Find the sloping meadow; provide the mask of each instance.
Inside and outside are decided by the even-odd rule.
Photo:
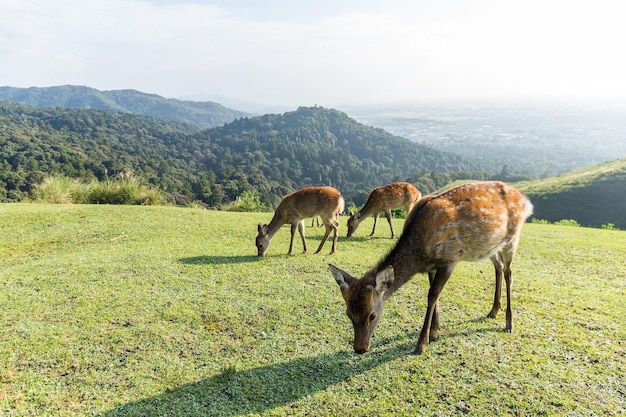
[[[372,225],[369,218],[351,239],[346,238],[346,217],[340,217],[341,233],[337,253],[329,257],[329,242],[319,255],[312,254],[323,234],[323,227],[306,227],[310,253],[302,254],[298,236],[293,255],[288,257],[289,227],[278,232],[265,258],[257,258],[254,243],[258,222],[269,223],[272,213],[235,213],[168,207],[82,205],[0,204],[0,416],[106,416],[363,415],[619,415],[626,407],[626,267],[626,232],[534,224],[524,226],[520,248],[513,264],[513,308],[516,326],[511,334],[503,332],[505,315],[486,320],[495,288],[491,262],[460,264],[441,294],[441,336],[420,356],[412,355],[426,307],[427,277],[420,274],[388,300],[369,352],[360,356],[352,353],[352,331],[339,290],[328,269],[329,262],[359,277],[370,268],[396,243],[383,221],[373,238],[366,237]],[[396,219],[396,230],[402,230],[402,220]]]

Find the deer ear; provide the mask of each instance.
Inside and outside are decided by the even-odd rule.
[[[354,216],[354,212],[351,210],[350,209],[349,214],[350,216]]]
[[[335,280],[342,290],[349,287],[351,283],[357,280],[346,272],[338,268],[331,264],[329,265],[330,270]]]
[[[390,288],[393,283],[395,278],[393,268],[392,266],[388,266],[383,270],[376,275],[376,292],[382,293],[386,291]]]
[[[258,233],[261,235],[267,235],[269,232],[269,228],[267,225],[263,225],[259,223],[258,226]]]

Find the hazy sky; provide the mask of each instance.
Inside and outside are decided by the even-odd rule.
[[[171,98],[215,99],[221,97],[265,104],[330,106],[479,98],[614,98],[626,101],[626,3],[619,0],[426,0],[308,0],[0,0],[0,85],[20,87],[74,84],[105,90],[130,88]]]

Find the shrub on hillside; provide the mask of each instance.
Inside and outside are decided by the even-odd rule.
[[[253,191],[249,190],[242,192],[241,196],[237,197],[236,201],[229,203],[221,208],[226,211],[249,212],[260,212],[266,209],[264,204],[260,201],[260,197],[257,193]]]

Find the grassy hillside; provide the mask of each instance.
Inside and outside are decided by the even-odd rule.
[[[460,265],[441,295],[441,337],[421,356],[411,355],[423,318],[426,302],[426,276],[417,276],[389,300],[369,352],[358,356],[351,351],[352,332],[339,291],[327,268],[329,261],[357,275],[365,272],[394,244],[382,224],[375,238],[364,237],[371,224],[364,224],[354,239],[345,239],[345,217],[340,218],[342,229],[337,254],[328,256],[329,246],[320,254],[286,255],[289,234],[287,226],[276,235],[266,258],[255,257],[256,223],[271,219],[271,213],[230,213],[168,207],[0,204],[0,283],[0,416],[133,416],[156,415],[201,416],[270,415],[274,416],[451,415],[618,415],[626,410],[626,311],[623,307],[626,284],[626,232],[530,224],[525,225],[518,255],[514,262],[514,292],[515,332],[503,333],[504,317],[485,319],[493,296],[492,268],[489,262]],[[309,245],[314,248],[322,235],[322,228],[307,228]]]
[[[535,218],[557,221],[563,219],[573,219],[586,226],[598,227],[610,223],[621,229],[626,229],[626,159],[619,159],[538,181],[521,183],[516,186],[530,197],[535,207]]]

